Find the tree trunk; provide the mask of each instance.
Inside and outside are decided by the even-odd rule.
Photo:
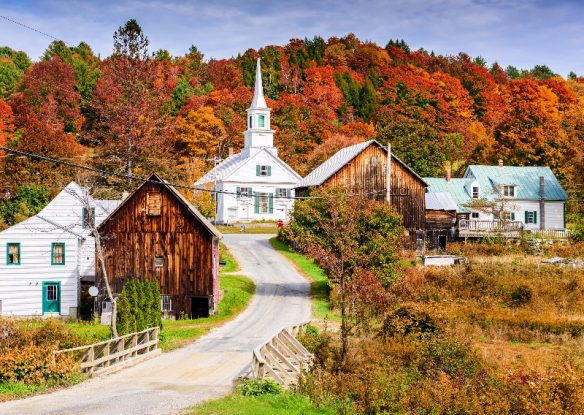
[[[348,345],[348,339],[346,315],[346,301],[345,284],[345,280],[344,273],[342,273],[340,278],[341,296],[341,343],[342,347],[341,352],[341,362],[344,362],[347,353]]]

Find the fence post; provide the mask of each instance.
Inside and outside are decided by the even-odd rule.
[[[137,345],[138,347],[138,335],[134,333],[132,336],[131,340],[132,346],[132,357],[136,357],[138,354]]]

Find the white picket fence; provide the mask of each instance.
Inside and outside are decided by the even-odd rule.
[[[286,388],[296,383],[302,372],[306,370],[311,366],[313,355],[294,337],[310,323],[307,322],[302,324],[282,329],[267,342],[259,346],[254,350],[252,360],[252,371],[255,379],[271,378],[279,384]]]
[[[117,338],[89,345],[55,351],[54,354],[67,353],[73,355],[79,364],[83,373],[97,374],[131,360],[139,358],[156,351],[158,347],[159,337],[159,327],[154,327],[142,331],[121,336]]]

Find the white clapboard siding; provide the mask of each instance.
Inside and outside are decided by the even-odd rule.
[[[271,220],[288,220],[294,201],[293,199],[276,199],[276,188],[290,189],[293,197],[295,187],[298,181],[298,176],[268,149],[264,149],[254,153],[247,161],[229,176],[227,180],[216,184],[218,190],[226,191],[218,196],[218,210],[217,219],[219,223],[226,223],[238,221]],[[253,196],[246,198],[237,198],[236,193],[238,187],[251,187],[254,194],[259,193],[267,193],[273,195],[273,213],[255,213]],[[256,171],[257,165],[268,165],[271,169],[271,176],[257,176]]]
[[[545,202],[545,229],[565,229],[564,216],[565,211],[564,208],[564,202]]]
[[[83,190],[75,183],[70,183],[38,214],[5,230],[0,233],[0,301],[2,301],[2,315],[27,316],[42,316],[42,282],[60,282],[60,315],[69,315],[70,309],[78,307],[79,285],[80,277],[94,278],[95,244],[87,229],[83,229],[82,214],[84,205],[83,198],[74,195],[82,195]],[[52,248],[51,244],[56,242],[65,243],[65,265],[51,265]],[[20,243],[20,265],[7,265],[7,243]],[[103,221],[115,204],[107,203],[108,209],[90,199],[90,203],[95,207],[96,223]]]

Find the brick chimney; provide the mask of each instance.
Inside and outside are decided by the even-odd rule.
[[[504,168],[504,163],[502,159],[499,159],[498,162],[498,167],[502,168],[503,166]]]

